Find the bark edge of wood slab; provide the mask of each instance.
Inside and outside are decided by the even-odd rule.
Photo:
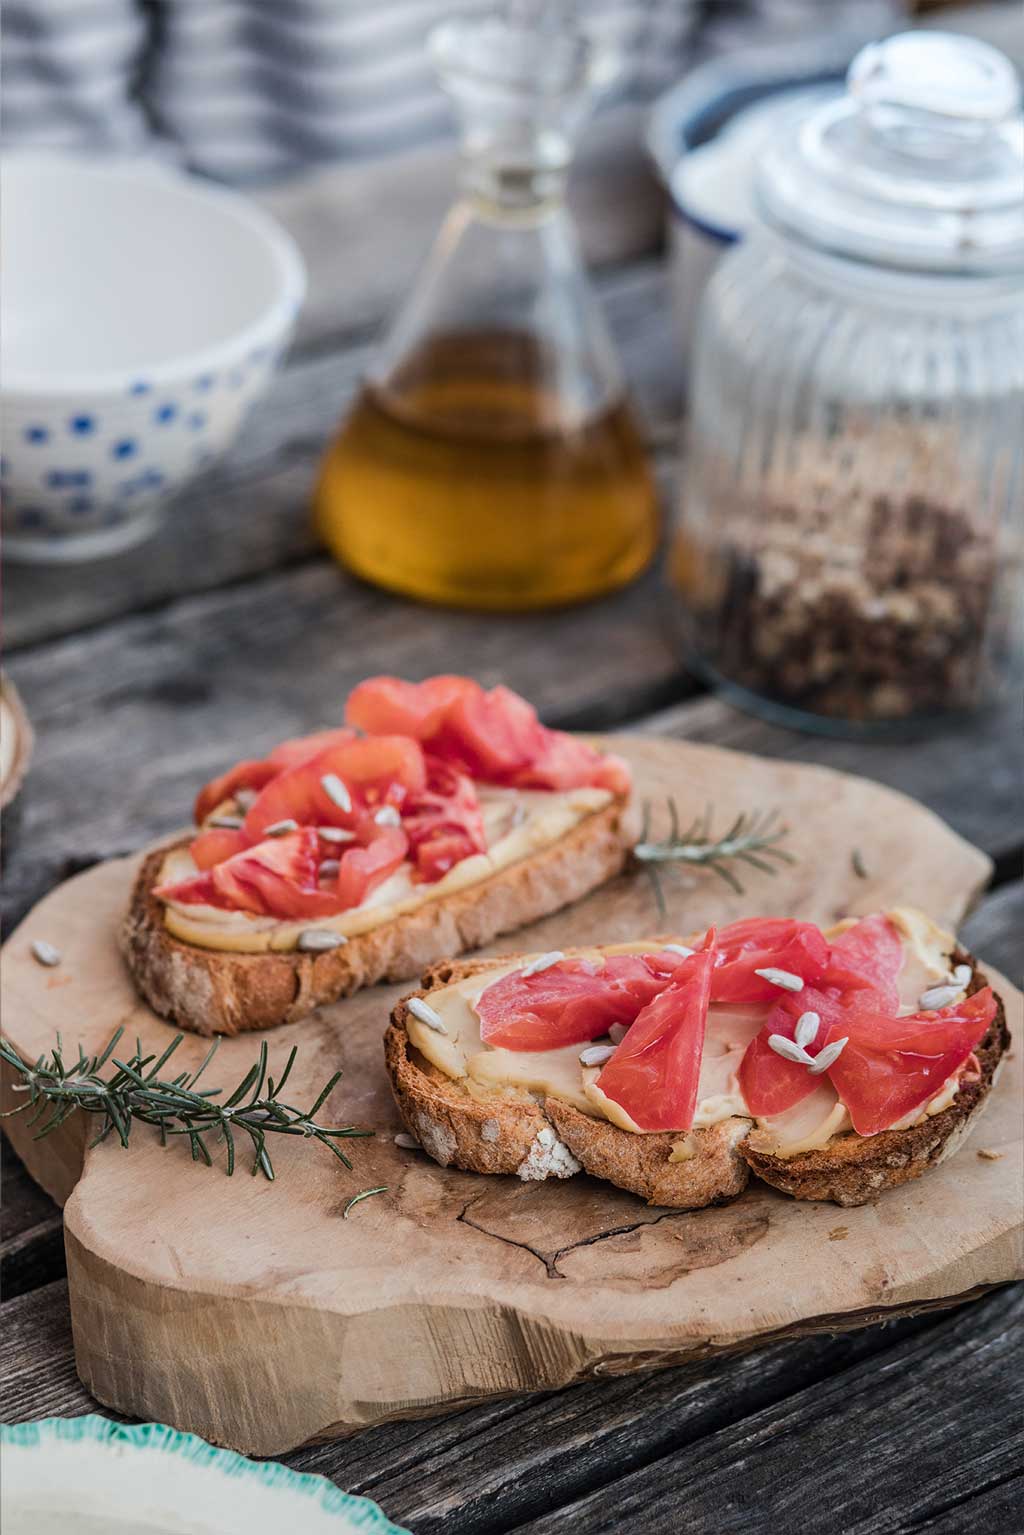
[[[582,1178],[536,1185],[447,1170],[393,1143],[400,1125],[383,1068],[382,1040],[392,1005],[407,986],[379,986],[268,1034],[273,1071],[296,1044],[300,1048],[288,1095],[303,1104],[336,1068],[344,1073],[322,1117],[376,1128],[374,1140],[350,1142],[352,1174],[306,1140],[275,1147],[276,1183],[193,1164],[182,1141],[165,1149],[141,1126],[128,1154],[113,1139],[87,1151],[81,1123],[35,1143],[19,1117],[5,1123],[31,1174],[65,1205],[69,1287],[77,1365],[85,1386],[111,1408],[175,1425],[250,1454],[279,1454],[312,1439],[523,1390],[553,1389],[593,1375],[625,1373],[806,1332],[838,1329],[959,1300],[1021,1273],[1019,1049],[1014,1050],[979,1129],[957,1155],[924,1177],[856,1210],[794,1201],[762,1185],[728,1205],[692,1213],[652,1209],[620,1190]],[[669,923],[659,919],[643,876],[624,876],[497,947],[542,950],[752,914],[798,914],[824,923],[901,901],[919,905],[954,930],[987,876],[989,862],[929,812],[891,789],[817,767],[758,759],[707,746],[625,736],[614,743],[634,761],[640,795],[660,805],[671,792],[685,810],[713,801],[722,821],[747,808],[780,806],[792,827],[786,845],[799,861],[772,879],[752,871],[746,895],[738,897],[711,873],[669,876]],[[4,945],[4,1024],[14,1046],[34,1059],[61,1028],[67,1050],[101,1045],[117,1025],[160,1048],[174,1032],[137,997],[117,947],[117,931],[140,859],[131,857],[96,867],[50,892]],[[210,1085],[234,1085],[255,1056],[260,1035],[225,1038],[209,1072]],[[1021,996],[993,972],[1015,1036],[1021,1029]],[[30,944],[40,937],[62,949],[62,964],[50,970],[33,961]],[[178,1069],[195,1068],[209,1043],[191,1035],[179,1047]],[[383,1183],[389,1190],[341,1215],[354,1192]],[[978,1158],[977,1146],[998,1150],[997,1160]]]

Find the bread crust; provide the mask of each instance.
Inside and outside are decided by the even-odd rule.
[[[825,1147],[787,1159],[755,1151],[744,1144],[739,1148],[754,1175],[798,1199],[830,1200],[847,1208],[867,1203],[884,1190],[915,1179],[953,1153],[967,1134],[985,1105],[1003,1055],[1011,1042],[1002,1001],[996,994],[997,1012],[988,1032],[975,1052],[981,1068],[978,1080],[961,1085],[953,1102],[944,1110],[907,1129],[884,1131],[869,1137],[846,1134],[835,1138]],[[957,947],[950,962],[971,965],[973,976],[966,990],[970,996],[990,983],[972,954]]]
[[[751,1173],[795,1198],[832,1201],[847,1207],[869,1202],[885,1189],[916,1178],[956,1150],[984,1105],[1010,1037],[1001,1000],[996,996],[997,1014],[976,1053],[981,1068],[978,1080],[961,1086],[952,1105],[910,1129],[886,1131],[870,1138],[842,1134],[825,1147],[787,1159],[753,1151],[744,1143],[754,1121],[737,1116],[689,1133],[632,1134],[550,1095],[540,1104],[527,1092],[511,1089],[474,1095],[462,1082],[446,1076],[415,1050],[406,1027],[409,1001],[521,956],[442,962],[424,973],[420,988],[396,1004],[385,1037],[385,1063],[403,1123],[436,1162],[474,1172],[514,1174],[522,1178],[566,1177],[581,1169],[665,1208],[693,1209],[728,1201],[742,1192]],[[951,962],[973,967],[968,995],[990,984],[971,954],[957,948]],[[683,1142],[691,1154],[685,1161],[672,1160],[673,1148]]]
[[[142,863],[121,933],[121,947],[140,994],[158,1014],[193,1032],[206,1035],[268,1029],[303,1018],[317,1006],[333,1002],[375,982],[408,980],[441,957],[485,945],[497,936],[562,909],[622,871],[632,840],[626,798],[620,798],[584,818],[558,841],[476,883],[388,921],[330,951],[314,954],[296,952],[245,954],[203,949],[174,937],[165,925],[163,904],[153,894],[165,856],[188,841],[182,838],[151,853]]]

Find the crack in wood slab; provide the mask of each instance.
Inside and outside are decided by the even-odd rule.
[[[535,1247],[526,1241],[503,1235],[471,1219],[468,1213],[474,1205],[480,1203],[484,1197],[477,1195],[468,1201],[456,1219],[477,1231],[494,1239],[527,1252],[539,1261],[544,1268],[548,1278],[563,1280],[569,1277],[559,1270],[558,1261],[577,1249],[591,1246],[614,1237],[626,1236],[645,1227],[659,1225],[662,1221],[684,1219],[689,1212],[668,1210],[650,1219],[640,1219],[631,1223],[607,1229],[548,1251]]]

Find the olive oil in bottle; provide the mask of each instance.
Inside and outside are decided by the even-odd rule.
[[[568,419],[558,387],[556,359],[528,335],[480,332],[435,338],[411,356],[385,385],[368,382],[325,460],[317,500],[317,525],[327,545],[356,575],[391,589],[438,602],[487,608],[530,608],[572,601],[621,586],[648,564],[657,537],[653,486],[633,417],[621,393],[579,419]]]
[[[607,48],[578,31],[560,3],[540,3],[500,15],[447,22],[431,39],[435,63],[462,117],[462,189],[425,266],[377,350],[361,392],[325,457],[314,504],[318,532],[339,561],[370,582],[428,601],[482,608],[527,609],[584,599],[623,585],[647,565],[657,542],[657,514],[652,482],[600,309],[591,294],[563,196],[574,131],[587,101],[612,75]]]

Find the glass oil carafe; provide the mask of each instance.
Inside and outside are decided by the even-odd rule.
[[[380,345],[358,399],[325,458],[316,497],[317,528],[334,555],[357,575],[386,588],[443,604],[510,610],[542,607],[591,597],[626,583],[648,563],[656,544],[657,518],[652,480],[602,316],[588,287],[564,197],[574,131],[595,92],[615,69],[606,50],[555,17],[559,7],[518,8],[504,15],[447,22],[431,38],[435,64],[459,111],[463,130],[462,191],[411,294]]]

